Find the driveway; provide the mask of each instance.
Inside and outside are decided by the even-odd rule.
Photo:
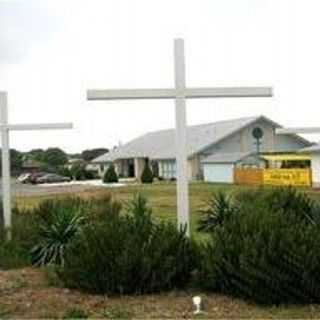
[[[27,197],[49,195],[53,194],[70,193],[75,193],[95,189],[106,187],[106,188],[111,187],[121,187],[127,184],[122,183],[106,185],[102,184],[100,180],[82,181],[78,182],[74,181],[67,183],[39,184],[41,185],[22,184],[17,182],[16,180],[12,179],[11,182],[11,186],[12,194],[16,197]],[[2,184],[0,178],[0,194],[2,197]]]

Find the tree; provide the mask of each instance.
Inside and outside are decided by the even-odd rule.
[[[59,148],[48,148],[44,153],[42,161],[46,163],[48,166],[57,168],[57,167],[65,165],[68,161],[68,157],[66,153],[62,150]]]
[[[104,175],[103,180],[104,183],[117,183],[118,181],[118,177],[113,164],[110,164],[110,165]]]
[[[153,177],[154,179],[153,173],[148,163],[146,163],[146,164],[143,171],[141,175],[141,182],[144,183],[152,183],[153,181]]]
[[[108,152],[109,152],[109,150],[105,148],[96,148],[94,149],[88,149],[83,151],[81,155],[83,160],[90,162],[92,160]]]
[[[10,149],[10,162],[11,170],[13,171],[17,171],[21,170],[23,161],[23,157],[22,153],[14,149]]]
[[[28,152],[28,157],[29,155],[31,159],[34,160],[41,162],[42,162],[45,154],[45,151],[44,150],[39,148],[40,149],[33,149]]]

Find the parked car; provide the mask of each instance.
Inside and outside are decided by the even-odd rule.
[[[66,182],[70,182],[71,180],[71,178],[63,176],[56,174],[47,174],[40,176],[35,179],[35,183],[39,183],[37,184],[44,183],[51,183]]]
[[[34,184],[38,183],[37,180],[39,178],[48,174],[47,172],[34,172],[33,174],[32,172],[29,178],[29,181],[27,182]]]
[[[22,183],[26,183],[30,182],[30,179],[31,173],[24,173],[20,175],[17,179],[18,182]]]

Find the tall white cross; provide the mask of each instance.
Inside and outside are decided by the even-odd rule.
[[[209,88],[186,88],[185,73],[184,44],[183,39],[175,39],[174,44],[175,74],[175,87],[162,89],[130,89],[124,90],[120,89],[112,90],[87,90],[87,100],[110,100],[133,99],[175,99],[176,121],[176,152],[177,174],[177,198],[178,220],[178,226],[186,225],[188,236],[190,233],[189,201],[188,188],[188,178],[187,161],[188,157],[187,150],[187,136],[186,113],[186,98],[221,98],[264,97],[272,97],[272,88],[267,87]]]
[[[10,232],[12,222],[11,211],[11,191],[10,158],[9,135],[9,131],[18,131],[41,130],[49,130],[66,129],[70,129],[73,127],[72,123],[50,123],[28,124],[8,124],[8,115],[7,96],[7,92],[0,92],[0,130],[2,142],[2,191],[3,205],[4,227],[8,231],[7,235],[10,240],[11,234],[11,230]]]

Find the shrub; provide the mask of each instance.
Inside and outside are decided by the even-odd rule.
[[[111,215],[109,219],[93,224],[87,225],[67,250],[64,267],[59,270],[58,274],[66,286],[85,290],[92,293],[105,294],[139,294],[164,290],[185,286],[188,282],[194,266],[193,249],[192,244],[183,231],[178,231],[175,225],[168,223],[155,223],[151,218],[151,212],[144,198],[137,195],[129,205],[126,213],[122,215]]]
[[[93,170],[89,170],[85,169],[84,176],[85,174],[85,179],[88,180],[92,180],[97,178],[98,176],[97,177],[97,172]]]
[[[206,210],[201,210],[200,213],[202,213],[202,217],[199,221],[198,231],[212,232],[214,228],[222,224],[228,219],[233,216],[233,214],[237,212],[237,208],[230,198],[226,192],[218,192],[211,197],[208,202]]]
[[[86,171],[84,165],[80,163],[76,163],[71,166],[70,172],[73,179],[79,181],[86,180]]]
[[[311,200],[303,193],[299,193],[293,189],[283,189],[263,190],[254,191],[250,190],[240,194],[236,198],[238,209],[237,214],[232,215],[232,219],[225,219],[223,223],[217,224],[213,230],[209,242],[204,245],[200,271],[200,284],[207,289],[242,297],[264,304],[301,303],[320,303],[320,297],[320,253],[319,249],[320,233],[318,221],[320,212],[316,203]]]
[[[153,173],[149,165],[150,164],[146,164],[143,171],[141,175],[141,182],[144,183],[152,183],[154,178]]]
[[[118,181],[118,177],[113,164],[110,164],[110,165],[104,175],[103,180],[104,183],[117,183]]]
[[[80,199],[68,199],[64,200],[48,200],[42,203],[39,208],[33,213],[37,214],[38,222],[36,231],[37,237],[37,243],[31,250],[32,261],[34,265],[41,266],[49,264],[63,265],[64,261],[65,249],[70,242],[79,231],[84,222],[84,216],[82,210]]]
[[[5,230],[3,229],[3,225],[0,225],[0,268],[5,270],[18,268],[28,266],[31,264],[31,261],[29,253],[30,249],[33,245],[35,240],[34,238],[35,220],[33,216],[29,216],[28,213],[23,210],[18,210],[15,206],[12,211],[12,231],[11,229],[12,239],[8,242],[5,237]]]
[[[30,261],[28,253],[18,241],[14,240],[9,241],[3,240],[2,239],[0,246],[0,269],[2,270],[6,270],[19,268],[24,267],[30,264]]]
[[[111,215],[118,215],[121,210],[121,205],[118,201],[113,201],[109,194],[103,197],[86,200],[77,197],[73,197],[61,199],[47,200],[41,203],[38,208],[34,209],[31,214],[36,220],[36,227],[34,231],[36,244],[32,247],[31,254],[33,265],[40,266],[51,264],[58,265],[63,265],[64,261],[65,250],[75,236],[81,229],[85,223],[93,223],[96,221],[103,221]]]
[[[67,167],[63,167],[65,166],[61,167],[58,171],[58,175],[59,174],[65,177],[69,177],[69,178],[73,179],[73,176],[71,170]]]

